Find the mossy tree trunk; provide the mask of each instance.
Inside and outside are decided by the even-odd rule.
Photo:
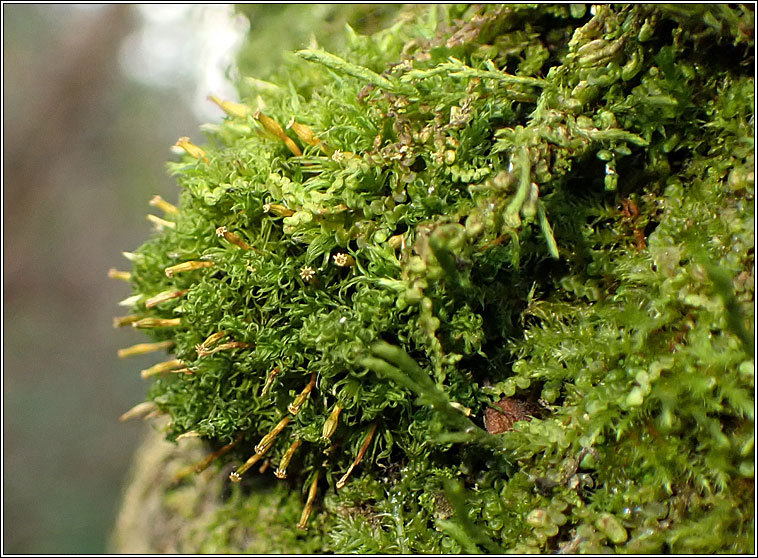
[[[153,409],[169,417],[164,434],[181,445],[194,435],[209,443],[199,476],[134,489],[156,513],[185,515],[188,530],[166,532],[174,547],[197,552],[693,552],[753,551],[754,399],[754,136],[754,53],[752,9],[722,5],[492,5],[471,7],[431,6],[369,37],[348,32],[347,46],[339,55],[307,48],[266,79],[241,82],[242,103],[216,100],[229,118],[207,129],[210,142],[177,141],[187,155],[169,166],[183,188],[178,206],[155,201],[164,212],[157,234],[132,255],[133,313],[117,322],[145,329],[173,358],[147,370]]]

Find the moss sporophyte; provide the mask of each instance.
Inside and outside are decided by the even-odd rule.
[[[297,52],[266,82],[251,79],[240,83],[241,103],[210,97],[226,114],[221,122],[205,126],[206,142],[180,138],[181,159],[168,165],[181,187],[177,205],[153,197],[155,232],[141,248],[125,253],[133,269],[108,274],[133,286],[128,315],[114,319],[114,326],[141,328],[153,341],[123,349],[119,356],[169,351],[170,357],[141,372],[150,382],[147,403],[140,403],[124,417],[166,415],[168,440],[199,436],[209,444],[208,457],[180,473],[179,480],[217,463],[235,483],[232,488],[255,499],[252,466],[301,494],[299,513],[281,512],[291,527],[315,527],[300,536],[325,552],[753,552],[754,330],[754,55],[752,6],[714,5],[556,5],[420,6],[387,29],[367,37],[348,30],[346,49],[338,55],[314,48]]]

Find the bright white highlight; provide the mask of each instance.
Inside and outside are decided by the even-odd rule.
[[[143,19],[141,26],[125,39],[118,59],[126,76],[148,85],[162,88],[175,87],[185,92],[199,121],[216,121],[223,116],[219,108],[206,99],[210,93],[226,99],[236,100],[238,95],[233,82],[236,78],[234,60],[248,28],[247,20],[243,16],[235,14],[232,4],[142,4],[134,7]]]

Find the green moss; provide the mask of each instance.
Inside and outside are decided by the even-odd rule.
[[[282,553],[309,554],[318,553],[323,547],[322,537],[318,533],[316,524],[315,534],[307,538],[301,537],[293,526],[299,519],[301,504],[298,494],[282,484],[257,483],[253,497],[236,487],[209,521],[196,525],[194,531],[187,534],[187,538],[197,540],[194,552],[206,554],[227,553],[231,550],[254,554],[277,554]]]
[[[170,340],[187,373],[158,375],[148,395],[170,417],[169,440],[192,430],[217,446],[242,440],[216,462],[242,464],[259,447],[275,469],[295,440],[301,443],[287,469],[287,479],[272,489],[246,472],[199,551],[220,551],[231,544],[233,530],[251,528],[265,515],[274,533],[269,551],[400,552],[751,552],[753,547],[754,394],[754,204],[752,12],[724,6],[594,6],[590,12],[570,5],[495,5],[483,7],[431,6],[374,35],[351,34],[338,56],[318,49],[301,51],[261,82],[249,79],[240,85],[247,111],[204,128],[208,142],[168,166],[183,189],[172,221],[135,252],[132,279],[137,317],[179,319],[179,325],[145,330],[157,340]],[[515,398],[531,410],[504,433],[485,428],[485,412],[503,398]],[[315,485],[308,534],[295,531],[300,506]],[[213,264],[167,276],[165,269],[191,260]],[[316,381],[298,413],[287,410],[313,377]],[[147,309],[145,300],[166,290],[183,294]],[[254,502],[262,490],[275,492],[274,505],[265,511]],[[364,448],[365,454],[343,486],[340,480]],[[197,346],[221,330],[225,337]]]

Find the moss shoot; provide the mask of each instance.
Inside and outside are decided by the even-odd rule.
[[[416,6],[382,31],[362,35],[347,28],[344,48],[332,53],[316,47],[299,51],[265,74],[240,81],[240,101],[212,98],[227,116],[203,128],[204,138],[179,138],[170,168],[180,187],[177,205],[155,198],[154,234],[129,256],[131,271],[111,274],[131,283],[130,312],[113,324],[142,328],[150,340],[122,354],[169,353],[145,371],[148,403],[131,414],[166,414],[165,436],[173,442],[192,435],[206,441],[207,457],[176,475],[177,486],[186,486],[200,470],[224,477],[224,498],[197,550],[250,551],[241,532],[263,528],[275,533],[268,552],[405,553],[552,552],[556,553],[754,553],[754,55],[752,6],[716,5],[556,5]]]

